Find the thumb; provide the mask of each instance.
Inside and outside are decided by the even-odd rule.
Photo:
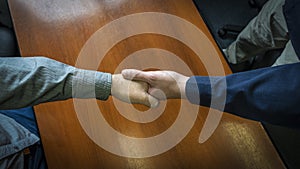
[[[128,80],[134,80],[143,81],[148,83],[151,84],[151,74],[150,72],[146,72],[135,69],[125,69],[121,71],[123,78],[124,78]]]
[[[129,102],[127,103],[137,104],[141,104],[151,108],[155,108],[159,106],[159,100],[148,93],[146,92],[144,92],[138,95],[139,96],[129,98]]]
[[[160,103],[158,99],[154,97],[147,93],[150,105],[151,105],[151,108],[155,108],[159,106]]]
[[[147,93],[146,92],[147,102],[148,102],[147,105],[149,107],[154,108],[158,107],[160,103],[159,100]]]

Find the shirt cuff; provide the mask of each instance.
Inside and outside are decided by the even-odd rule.
[[[186,95],[188,99],[191,103],[213,108],[218,110],[223,111],[226,103],[226,96],[227,86],[226,77],[224,76],[193,76],[187,81],[186,88]]]
[[[211,100],[211,85],[210,80],[208,76],[193,76],[189,78],[186,84],[186,86],[185,90],[187,98],[191,103],[200,105],[205,106],[210,106]]]
[[[77,69],[77,70],[72,79],[72,94],[73,98],[95,98],[101,100],[107,100],[111,93],[111,90],[112,76],[110,73],[106,73],[88,70]]]
[[[96,94],[96,98],[102,100],[107,100],[111,94],[112,77],[113,76],[109,73],[96,72],[95,88]]]

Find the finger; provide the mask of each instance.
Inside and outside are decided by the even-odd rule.
[[[132,80],[138,75],[136,74],[140,74],[142,71],[135,69],[126,69],[122,70],[121,74],[124,76],[122,77],[128,80]]]
[[[159,104],[159,100],[156,98],[150,95],[149,95],[148,91],[149,87],[147,83],[139,81],[141,82],[136,81],[134,82],[127,80],[125,81],[129,81],[131,85],[130,88],[131,89],[128,89],[129,102],[132,103],[142,104],[149,107],[154,108],[158,106]]]
[[[144,82],[140,82],[141,85],[142,83],[144,90],[144,91],[142,95],[144,95],[140,98],[145,98],[141,100],[143,100],[143,103],[141,103],[149,107],[154,108],[158,107],[160,102],[159,101],[157,98],[151,95],[146,91],[150,90],[148,88],[148,84]]]
[[[146,72],[134,69],[126,69],[122,70],[122,75],[125,79],[130,80],[134,80],[143,81],[148,83],[151,84],[153,77],[151,73],[152,72]]]
[[[152,96],[159,100],[166,100],[167,98],[165,93],[163,93],[165,92],[161,90],[156,88],[149,88],[148,93]]]
[[[141,104],[151,108],[155,108],[159,106],[159,100],[156,98],[152,96],[146,92],[144,93],[138,95],[140,96],[136,97],[130,98],[128,103],[135,104]]]
[[[146,106],[153,108],[154,108],[158,107],[160,102],[159,101],[159,100],[147,93],[146,94],[148,102],[148,105]]]

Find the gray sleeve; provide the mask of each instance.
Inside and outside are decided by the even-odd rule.
[[[0,168],[3,168],[2,164],[9,161],[8,156],[10,156],[21,151],[26,148],[34,144],[39,141],[39,138],[33,134],[29,132],[29,131],[14,120],[4,115],[0,114]],[[17,161],[17,159],[14,160]]]
[[[36,105],[40,103],[52,101],[65,100],[71,98],[96,98],[101,100],[105,100],[109,97],[111,88],[111,74],[94,71],[78,69],[57,61],[43,57],[34,57],[22,58],[18,57],[14,58],[5,58],[0,58],[0,109],[12,109]]]

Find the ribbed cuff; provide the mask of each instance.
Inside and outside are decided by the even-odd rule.
[[[96,93],[96,98],[102,100],[107,100],[111,93],[112,77],[113,76],[109,73],[105,73],[97,72],[96,75],[95,87]]]
[[[110,95],[111,91],[112,75],[109,73],[105,73],[94,71],[78,69],[74,75],[72,79],[72,94],[73,98],[95,98],[101,100],[107,100]]]

